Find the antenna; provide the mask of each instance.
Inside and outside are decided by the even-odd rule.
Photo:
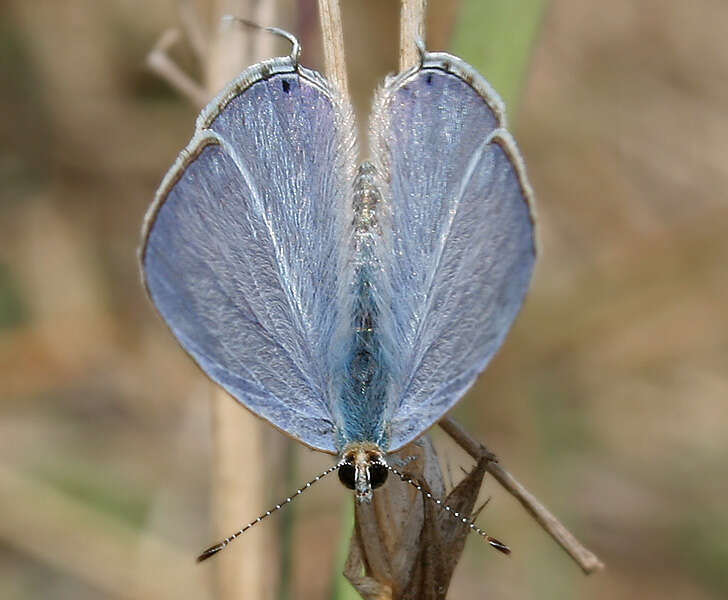
[[[454,510],[440,499],[436,498],[429,492],[424,490],[421,484],[389,465],[386,465],[388,469],[396,475],[403,481],[411,485],[419,491],[425,497],[454,517],[458,521],[465,525],[485,539],[487,543],[497,550],[507,555],[511,553],[510,548],[505,544],[497,539],[490,536],[483,530],[477,526],[471,518],[462,516],[461,513]]]
[[[290,57],[294,65],[297,65],[301,52],[300,44],[295,36],[288,32],[280,28],[263,26],[243,18],[231,15],[224,15],[220,18],[223,24],[236,23],[255,29],[272,33],[286,39],[292,46]]]
[[[204,550],[197,558],[197,562],[201,562],[209,558],[225,548],[230,543],[249,529],[288,504],[295,498],[307,490],[314,484],[332,472],[340,467],[342,463],[337,463],[320,474],[300,488],[293,494],[281,501],[273,507],[237,531],[226,538]]]

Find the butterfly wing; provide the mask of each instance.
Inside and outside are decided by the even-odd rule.
[[[384,198],[389,206],[390,238],[381,255],[391,296],[391,308],[383,317],[383,330],[387,332],[392,374],[389,414],[390,451],[405,445],[439,419],[461,397],[497,351],[520,308],[529,282],[535,258],[532,195],[519,153],[505,126],[502,102],[477,72],[458,58],[442,53],[424,53],[422,66],[388,80],[377,97],[371,123],[371,141]]]
[[[195,135],[164,180],[146,219],[141,255],[143,278],[152,301],[184,348],[212,379],[255,413],[312,448],[335,452],[335,425],[327,355],[337,322],[337,291],[346,260],[340,240],[350,238],[351,198],[348,191],[354,174],[354,126],[350,110],[320,75],[280,58],[255,65],[227,87],[199,116]]]

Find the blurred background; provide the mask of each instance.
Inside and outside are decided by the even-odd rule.
[[[452,50],[476,66],[508,100],[509,115],[538,197],[542,253],[527,303],[503,349],[453,413],[608,566],[605,571],[586,578],[508,494],[487,477],[482,497],[492,499],[478,522],[515,549],[507,561],[472,535],[452,583],[450,598],[650,598],[715,599],[728,597],[728,405],[728,268],[728,44],[728,4],[722,1],[470,0],[430,0],[428,19],[428,48]],[[0,20],[0,598],[214,598],[216,566],[195,566],[193,557],[215,539],[211,387],[158,318],[141,288],[135,255],[142,217],[162,176],[191,135],[197,108],[145,67],[145,58],[164,30],[181,24],[178,1],[4,0]],[[264,599],[355,597],[338,575],[351,526],[350,497],[332,476],[298,500],[295,506],[260,525],[262,546],[240,539],[223,558],[243,565],[258,559]],[[346,0],[343,11],[350,86],[362,121],[377,82],[397,65],[398,3],[391,0]],[[222,529],[230,533],[329,465],[330,459],[295,444],[238,408],[258,437],[260,452],[242,457],[241,478],[262,469],[265,476],[255,501]],[[321,68],[320,36],[314,0],[287,1],[269,14],[302,39],[305,65]],[[202,76],[190,44],[183,39],[170,53],[194,79]],[[454,472],[469,461],[437,430],[433,441]],[[196,7],[203,21],[220,8],[199,0]]]

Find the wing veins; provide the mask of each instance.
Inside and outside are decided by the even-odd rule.
[[[264,223],[274,249],[277,267],[276,272],[280,288],[287,300],[291,315],[295,318],[298,329],[302,334],[307,333],[301,321],[302,313],[300,309],[300,305],[291,298],[291,287],[284,284],[285,280],[291,281],[290,277],[287,277],[288,271],[285,261],[281,260],[282,254],[278,240],[274,233],[273,228],[266,214],[257,186],[253,184],[252,175],[244,166],[238,155],[226,140],[221,139],[222,145],[235,164],[252,195],[258,215]],[[320,390],[323,394],[323,386],[315,385],[296,362],[292,360],[310,386],[312,390]],[[302,346],[307,355],[309,360],[313,363],[311,355],[311,345],[307,335],[303,335]],[[286,270],[285,275],[280,269]],[[266,312],[270,315],[266,306]],[[270,321],[275,322],[271,317]]]
[[[488,191],[483,194],[483,197],[487,197],[498,184],[501,183],[505,177],[502,173],[499,179],[491,181]],[[464,356],[470,355],[477,342],[477,337],[473,337],[468,346]],[[433,340],[433,342],[429,344],[427,348],[422,354],[422,358],[419,362],[414,372],[418,369],[428,352],[433,346],[437,340]],[[426,404],[430,399],[438,396],[443,388],[448,386],[444,384],[439,387],[437,391],[430,395],[425,401]],[[503,237],[497,245],[500,250],[507,241],[504,237]],[[492,270],[495,264],[491,263],[486,270],[486,274]],[[483,369],[479,367],[473,370],[476,375]],[[488,138],[495,138],[496,130]],[[463,263],[457,268],[459,273]],[[463,377],[466,373],[461,373],[458,377]],[[490,338],[498,340],[498,335],[494,338]],[[501,254],[500,252],[496,252],[496,254]],[[504,332],[504,335],[508,332]],[[492,143],[493,139],[490,140]]]
[[[462,204],[462,200],[467,186],[470,182],[475,172],[475,168],[482,157],[485,149],[491,142],[493,137],[491,133],[473,155],[468,165],[467,171],[459,190],[455,202],[455,211],[450,214],[444,236],[441,236],[442,242],[439,247],[436,262],[428,282],[426,295],[427,303],[421,319],[419,321],[416,334],[413,342],[412,349],[416,348],[420,340],[422,334],[422,330],[431,309],[433,300],[432,295],[432,291],[441,263],[444,252],[450,240],[450,234],[452,230],[452,226]],[[410,375],[401,395],[401,399],[405,397],[424,357],[424,353],[420,353],[417,360],[417,366],[413,369],[409,370]]]
[[[303,313],[303,309],[300,303],[300,295],[297,290],[293,291],[294,299],[289,298],[289,302],[294,301],[299,310],[296,314],[299,318]],[[279,128],[282,132],[286,130],[282,125],[281,117],[279,111],[272,110]],[[265,89],[269,104],[273,109],[274,105],[270,86]],[[276,242],[277,240],[273,234],[270,224],[266,222],[267,226],[271,232],[271,236]],[[300,331],[304,331],[302,320],[298,323]],[[286,277],[288,274],[288,269],[287,265],[283,265],[283,267],[286,271]],[[282,261],[277,261],[278,264],[282,264]],[[276,252],[280,254],[277,247]],[[300,89],[300,81],[299,83],[299,91]],[[311,356],[309,356],[309,360],[311,360]]]
[[[217,279],[213,277],[211,279],[216,287],[235,309],[237,314],[241,321],[246,321],[253,324],[265,334],[264,337],[275,347],[279,348],[284,355],[288,357],[291,363],[301,375],[303,381],[309,384],[309,389],[314,393],[321,391],[315,386],[314,386],[301,367],[293,358],[285,347],[281,345],[259,321],[245,316],[238,306],[234,303],[232,298],[220,284]],[[260,389],[267,389],[258,378],[253,375],[249,368],[241,363],[241,365],[251,376]],[[230,355],[230,347],[224,338],[217,338],[219,342]],[[160,255],[160,259],[167,265],[172,265],[165,257]],[[184,293],[186,297],[190,297],[190,291],[184,288]],[[199,354],[210,360],[210,356],[205,353],[201,352]],[[270,391],[272,397],[280,401],[281,399]],[[222,367],[227,373],[233,373],[228,368]],[[195,342],[189,344],[190,346],[199,347]],[[211,266],[205,265],[206,270],[211,270]],[[180,336],[189,339],[185,334]],[[185,305],[189,308],[189,304],[185,301]],[[219,361],[212,361],[219,365]]]

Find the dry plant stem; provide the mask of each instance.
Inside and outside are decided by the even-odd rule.
[[[403,71],[415,65],[419,62],[419,52],[416,43],[418,39],[424,42],[425,34],[425,20],[426,0],[402,0],[400,35],[400,51],[399,70]]]
[[[486,469],[510,494],[514,496],[542,527],[575,561],[586,574],[602,569],[604,565],[599,558],[581,544],[553,514],[532,494],[521,484],[501,465],[495,460],[490,460],[487,464]],[[448,416],[439,422],[440,427],[449,435],[469,454],[477,460],[484,454],[494,456],[485,446],[472,438],[461,425]]]
[[[215,528],[213,539],[219,539],[237,527],[242,515],[257,514],[266,503],[264,490],[265,474],[265,460],[263,448],[263,427],[261,422],[220,388],[213,386],[213,445],[214,449],[212,502]],[[207,97],[211,98],[227,83],[253,62],[261,52],[271,51],[273,36],[237,27],[221,26],[223,15],[241,15],[255,22],[270,19],[271,15],[261,13],[260,3],[255,0],[215,0],[211,3],[210,14],[212,34],[203,64]],[[272,562],[266,551],[272,546],[270,528],[261,527],[246,534],[246,544],[218,557],[211,566],[215,571],[218,596],[222,598],[269,598],[274,584],[274,570],[267,566]]]
[[[339,0],[319,0],[318,4],[320,23],[322,32],[325,63],[325,73],[328,79],[334,83],[346,99],[350,101],[348,88],[341,14]]]
[[[344,574],[365,600],[401,600],[405,599],[440,600],[444,598],[468,532],[459,522],[426,501],[414,486],[405,484],[396,477],[390,477],[387,483],[375,493],[371,504],[355,504],[355,525]],[[436,453],[427,435],[390,456],[392,462],[404,461],[409,476],[439,499],[446,497]],[[458,511],[469,514],[480,487],[480,481],[475,481],[469,476],[472,485],[462,484],[460,492],[453,490],[454,496],[446,495]],[[485,461],[481,461],[480,480],[485,472]]]
[[[167,51],[180,38],[177,30],[166,31],[147,57],[148,66],[198,107],[204,106],[214,94],[248,65],[252,58],[244,52],[246,48],[257,54],[266,51],[271,43],[270,36],[257,36],[253,45],[249,43],[249,33],[231,28],[221,31],[219,25],[224,14],[245,15],[254,20],[262,16],[255,10],[257,3],[252,0],[217,0],[211,8],[214,35],[208,38],[190,0],[186,0],[181,5],[183,25],[205,74],[205,87],[201,86],[192,80],[169,58]],[[217,536],[225,534],[240,520],[240,514],[255,514],[264,503],[263,491],[264,467],[261,424],[221,389],[214,385],[212,390],[213,410],[213,444],[214,448],[212,494]],[[265,548],[271,545],[265,541],[271,534],[262,529],[248,534],[245,550],[219,557],[215,564],[217,594],[221,597],[244,597],[265,598],[271,586],[270,571],[265,569]]]
[[[174,45],[180,38],[179,30],[167,29],[160,37],[154,47],[147,56],[146,63],[150,70],[166,81],[176,90],[196,106],[201,108],[208,102],[208,96],[204,88],[192,79],[171,60],[167,53],[170,47]]]

